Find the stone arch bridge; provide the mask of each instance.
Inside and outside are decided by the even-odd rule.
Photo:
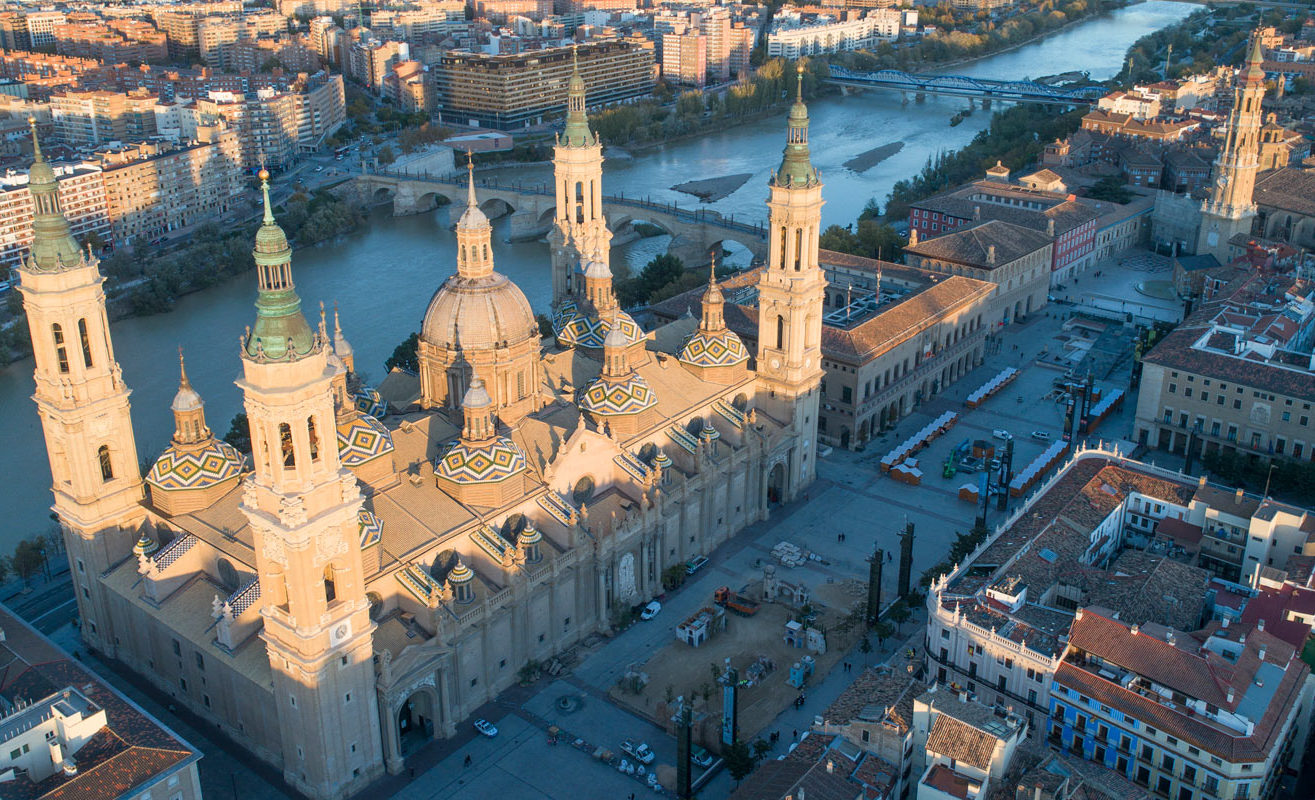
[[[716,246],[733,241],[748,249],[758,261],[767,255],[766,227],[759,223],[738,221],[708,209],[688,210],[675,205],[604,194],[603,203],[611,230],[618,236],[630,232],[634,223],[649,223],[673,237],[667,251],[691,265],[706,264],[709,252]],[[356,181],[361,198],[372,204],[391,202],[396,217],[426,212],[440,204],[439,197],[444,197],[458,210],[466,205],[466,178],[398,173],[381,170],[357,176]],[[491,219],[510,215],[510,238],[517,240],[536,239],[548,233],[554,222],[556,199],[549,185],[477,181],[480,207]]]

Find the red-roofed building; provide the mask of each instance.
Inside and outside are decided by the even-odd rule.
[[[1130,625],[1086,608],[1077,612],[1061,662],[1054,677],[1046,739],[1051,745],[1106,766],[1164,797],[1223,799],[1289,796],[1293,786],[1281,783],[1298,766],[1304,750],[1315,682],[1293,646],[1256,625],[1219,625],[1191,635],[1158,625]]]

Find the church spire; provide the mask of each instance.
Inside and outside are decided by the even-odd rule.
[[[818,181],[817,171],[811,163],[808,140],[809,122],[808,111],[802,96],[804,68],[801,63],[797,68],[797,87],[796,100],[789,113],[788,122],[788,136],[782,162],[775,177],[776,184],[782,186],[806,186]]]
[[[717,332],[725,329],[724,316],[724,297],[715,279],[715,257],[709,267],[709,282],[702,301],[702,316],[700,329],[706,332]]]
[[[269,172],[263,168],[259,174],[264,202],[263,222],[256,235],[253,254],[258,274],[257,320],[245,341],[245,352],[249,357],[271,360],[295,360],[310,352],[315,347],[315,336],[301,311],[301,302],[292,279],[291,248],[284,232],[275,221],[269,191]]]
[[[1248,81],[1264,81],[1265,73],[1262,67],[1263,59],[1263,50],[1260,31],[1256,30],[1252,33],[1248,46],[1248,51],[1242,77]]]
[[[595,143],[595,139],[589,127],[586,109],[586,86],[580,74],[576,48],[572,47],[572,72],[568,86],[567,119],[562,138],[562,143],[571,146],[587,146]]]
[[[489,277],[493,272],[493,261],[491,249],[491,225],[486,215],[480,210],[475,190],[473,172],[473,159],[468,152],[468,193],[467,206],[461,215],[456,225],[458,252],[457,272],[460,277],[467,280]]]
[[[207,441],[211,438],[211,430],[205,425],[204,404],[200,396],[191,385],[186,372],[182,348],[179,347],[180,379],[179,389],[171,405],[175,421],[174,443],[180,445],[196,444]]]
[[[84,260],[84,256],[62,211],[58,195],[58,182],[53,169],[41,152],[35,118],[29,118],[34,150],[34,160],[29,172],[29,190],[33,206],[33,237],[30,260],[33,270],[56,271],[80,265]]]

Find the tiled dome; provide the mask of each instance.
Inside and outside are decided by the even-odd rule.
[[[337,441],[340,460],[344,466],[353,467],[393,451],[394,445],[391,434],[385,426],[369,415],[361,415],[337,425]]]
[[[705,367],[730,366],[745,362],[750,358],[747,350],[737,334],[727,329],[714,332],[697,330],[686,340],[678,355],[678,361],[692,366]]]
[[[155,489],[170,491],[208,488],[237,477],[245,464],[245,458],[232,446],[219,440],[212,440],[203,447],[196,449],[172,446],[165,450],[153,465],[146,478],[147,483]]]
[[[559,343],[568,346],[601,349],[607,336],[613,327],[613,321],[606,318],[588,316],[580,310],[574,301],[566,300],[559,308],[554,318],[554,325]],[[641,342],[644,338],[643,331],[630,315],[623,311],[617,310],[614,316],[616,326],[626,338],[627,345]]]
[[[579,406],[584,410],[596,415],[606,416],[635,414],[653,407],[657,402],[656,396],[645,380],[638,373],[633,372],[622,378],[609,378],[605,376],[597,378],[582,391],[579,400]]]
[[[517,445],[506,437],[497,437],[486,443],[477,444],[456,440],[450,443],[441,455],[436,459],[435,472],[438,477],[457,483],[491,483],[500,482],[524,471],[526,464],[525,457]]]

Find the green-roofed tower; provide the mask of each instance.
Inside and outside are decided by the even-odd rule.
[[[32,269],[52,271],[72,268],[82,264],[85,256],[73,235],[69,223],[63,214],[58,194],[58,183],[54,170],[42,153],[38,139],[35,119],[30,119],[34,151],[34,161],[29,171],[29,189],[33,206],[33,239],[29,259]]]
[[[568,83],[567,119],[563,132],[558,136],[554,152],[554,177],[556,199],[554,228],[549,234],[552,263],[554,308],[583,291],[583,265],[593,262],[608,263],[612,237],[602,207],[602,147],[598,137],[589,129],[586,107],[587,87],[580,73],[578,53],[573,47],[570,79]]]
[[[826,279],[818,258],[823,199],[820,174],[810,161],[808,142],[808,113],[802,98],[803,65],[799,65],[797,98],[788,115],[788,138],[781,166],[769,179],[768,259],[758,283],[758,335],[756,369],[760,409],[776,419],[788,420],[795,430],[808,431],[800,448],[788,462],[787,486],[806,486],[815,475],[817,421],[822,370],[820,340]]]
[[[93,252],[80,250],[61,208],[55,171],[42,154],[33,122],[34,161],[28,174],[33,211],[31,250],[15,269],[33,350],[34,400],[46,442],[51,475],[52,508],[58,517],[72,576],[100,576],[130,557],[144,519],[143,486],[131,418],[130,393],[114,354],[99,263]],[[111,609],[117,606],[102,582],[83,580],[75,596],[82,638],[97,650],[118,658],[120,643],[133,635]]]
[[[258,277],[257,319],[244,343],[244,351],[249,357],[270,360],[295,360],[311,352],[316,346],[315,335],[301,311],[301,302],[292,279],[291,250],[286,235],[274,218],[269,191],[268,172],[262,169],[260,173],[264,203],[264,218],[255,238],[254,258]]]
[[[784,149],[783,158],[774,178],[774,184],[785,186],[806,186],[818,180],[818,173],[811,163],[808,139],[809,129],[809,119],[807,107],[802,98],[803,68],[801,64],[797,70],[797,88],[796,99],[789,111],[787,143]]]

